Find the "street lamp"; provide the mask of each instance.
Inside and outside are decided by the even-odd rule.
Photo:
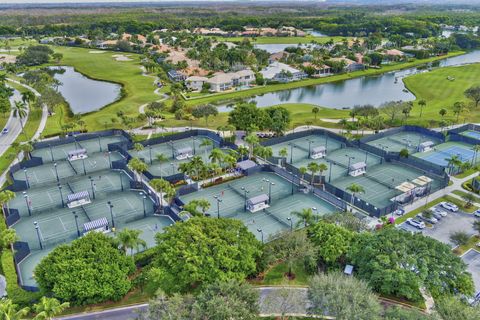
[[[293,148],[296,146],[292,143],[287,144],[290,146],[290,164],[294,163],[293,162]]]
[[[122,170],[120,170],[119,173],[120,183],[121,187],[121,191],[124,191],[124,188],[122,174]]]
[[[49,143],[48,147],[49,146],[52,163],[54,160],[55,162],[54,157],[52,147]]]
[[[85,160],[83,156],[82,158],[82,162],[84,175],[86,175]]]
[[[291,172],[289,172],[289,173],[291,177],[291,193],[293,196],[294,192],[294,178],[297,176],[295,175]]]
[[[41,240],[39,227],[38,222],[35,221],[33,222],[35,227],[38,240],[40,248],[40,250],[43,250],[43,246]]]
[[[245,187],[241,187],[241,190],[245,191],[244,192],[244,211],[246,211],[247,207],[247,195],[249,192]]]
[[[62,207],[65,207],[64,199],[63,198],[62,187],[60,183],[57,184],[58,187],[61,199]]]
[[[269,179],[265,179],[265,178],[262,180],[268,183],[269,193],[269,198],[268,203],[271,204],[271,188],[274,184],[275,186],[275,183],[270,181]]]
[[[110,170],[112,168],[111,157],[111,151],[108,151],[108,156],[109,166]]]
[[[356,158],[352,156],[350,156],[346,154],[345,156],[348,158],[347,173],[347,177],[350,169],[351,161],[352,160]]]
[[[330,184],[332,172],[332,165],[335,166],[336,164],[335,162],[331,161],[329,163],[329,179],[328,181]]]
[[[290,232],[294,231],[293,230],[293,219],[291,217],[287,217],[288,222],[289,220],[290,226]]]
[[[77,232],[77,236],[80,237],[80,233],[78,223],[78,216],[75,211],[71,212],[73,213],[75,220],[76,228]]]
[[[113,214],[113,206],[109,200],[107,203],[109,207],[110,213],[112,224],[112,228],[115,228],[115,224]]]
[[[258,231],[261,235],[261,239],[263,245],[264,242],[264,234],[262,229],[257,229],[257,233]]]
[[[146,208],[145,204],[146,196],[142,193],[144,192],[141,192],[139,193],[142,198],[143,206],[144,219],[145,217],[146,219]]]
[[[311,144],[315,141],[313,141],[309,139],[307,139],[308,143],[308,152],[307,159],[310,158],[311,152]]]
[[[317,221],[318,221],[319,215],[319,213],[316,207],[313,207],[311,208],[314,213],[315,216]]]
[[[172,168],[172,175],[176,174],[175,173],[175,163],[172,162],[171,164]]]
[[[98,139],[99,147],[100,152],[104,151],[102,149],[101,141],[101,137],[102,136],[98,135]]]
[[[26,185],[27,189],[30,188],[30,185],[27,173],[27,169],[25,168],[23,169],[24,173],[26,182]]]
[[[27,193],[25,191],[23,192],[22,193],[25,200],[29,216],[33,215],[32,214],[31,210],[29,197]]]
[[[368,151],[365,151],[365,164],[367,164],[368,156]]]
[[[174,145],[172,140],[170,140],[170,144],[172,153],[172,159],[176,158],[175,157],[174,149]]]
[[[151,165],[153,161],[152,158],[152,147],[153,146],[149,145],[149,153],[150,163]]]
[[[91,176],[87,177],[89,178],[91,186],[92,194],[93,199],[95,199],[95,195],[94,182],[93,178]]]
[[[196,137],[194,137],[192,138],[193,142],[193,153],[195,156],[196,152],[196,146],[195,141],[196,143]]]
[[[56,177],[57,182],[59,182],[59,178],[57,164],[58,163],[54,162],[54,166]]]
[[[223,200],[218,197],[219,196],[214,196],[214,197],[217,202],[217,218],[220,218],[220,204]]]

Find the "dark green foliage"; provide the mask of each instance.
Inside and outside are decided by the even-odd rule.
[[[118,248],[113,239],[103,234],[93,232],[66,245],[61,245],[57,247],[37,265],[34,272],[38,283],[43,293],[50,294],[63,301],[70,301],[74,304],[81,305],[101,302],[109,300],[119,300],[131,289],[131,283],[128,276],[134,272],[135,266],[132,257],[124,255]]]
[[[22,65],[31,66],[44,64],[49,62],[50,57],[53,53],[53,51],[50,47],[41,45],[37,45],[33,46],[27,47],[23,53],[17,57],[17,64]]]

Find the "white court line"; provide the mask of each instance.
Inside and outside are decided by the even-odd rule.
[[[58,217],[58,218],[60,221],[64,230],[64,231],[68,231],[66,227],[65,228],[65,224],[64,224],[62,219],[60,218],[62,217]]]
[[[115,188],[115,185],[108,175],[105,175],[104,177],[109,183],[111,187]]]
[[[52,196],[51,196],[49,191],[46,192],[49,198],[51,203],[53,203],[54,202]]]
[[[132,204],[128,199],[129,198],[124,198],[127,203],[128,203],[132,210],[135,210],[135,208]]]
[[[35,172],[35,171],[30,172],[32,173],[32,177],[34,177],[36,182],[39,182],[39,180]]]

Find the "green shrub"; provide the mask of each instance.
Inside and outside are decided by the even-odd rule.
[[[135,254],[134,259],[135,265],[140,268],[150,264],[154,257],[155,253],[155,248],[153,247],[151,248],[146,250],[142,252]]]

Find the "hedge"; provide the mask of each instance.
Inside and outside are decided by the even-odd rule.
[[[134,255],[134,261],[137,267],[141,268],[151,263],[153,259],[156,252],[155,248],[154,247],[141,252]]]

